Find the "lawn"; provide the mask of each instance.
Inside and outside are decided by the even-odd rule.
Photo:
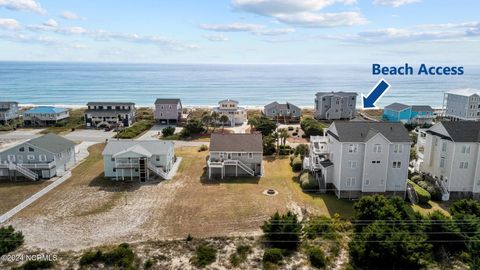
[[[0,184],[0,215],[5,213],[25,200],[51,183],[47,181],[27,182],[22,182],[2,181]]]
[[[57,134],[69,132],[73,129],[76,129],[83,128],[85,123],[84,124],[84,119],[85,109],[73,109],[68,113],[70,113],[70,117],[64,121],[60,122],[58,126],[56,126],[48,127],[41,132],[43,134],[51,133],[55,133]]]

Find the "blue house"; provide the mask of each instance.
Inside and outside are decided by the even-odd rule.
[[[423,125],[424,124],[432,124],[435,117],[434,110],[430,106],[426,105],[414,105],[412,106],[399,103],[392,103],[384,108],[383,119],[390,122],[399,122],[415,124]]]
[[[69,119],[69,110],[65,108],[62,108],[50,106],[38,106],[40,107],[33,108],[23,113],[24,124],[28,126],[41,126],[43,127],[48,126],[52,126],[63,120]]]

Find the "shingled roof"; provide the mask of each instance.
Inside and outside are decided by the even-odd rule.
[[[411,142],[411,139],[407,130],[404,125],[398,122],[380,122],[358,121],[336,121],[331,125],[334,125],[336,129],[338,134],[334,134],[330,129],[328,132],[337,139],[341,142],[365,142],[369,140],[374,136],[379,133],[380,133],[385,137],[391,142]]]
[[[434,110],[431,106],[427,105],[412,105],[412,111],[417,112],[434,112]]]
[[[55,154],[67,151],[70,148],[74,147],[75,143],[63,137],[53,133],[49,133],[40,137],[32,139],[27,142],[28,143],[37,147],[45,150]]]
[[[175,104],[175,105],[179,103],[181,103],[180,99],[176,98],[169,98],[171,99],[163,98],[157,98],[155,102],[155,104]]]
[[[227,134],[215,133],[211,135],[210,144],[210,151],[219,152],[263,152],[263,142],[261,133],[247,134]]]
[[[404,104],[398,103],[393,103],[391,104],[387,106],[386,105],[384,109],[388,109],[394,111],[398,111],[396,112],[402,111],[406,109],[410,108],[410,106]]]
[[[480,142],[480,122],[474,121],[445,121],[440,123],[445,129],[448,133],[449,137],[455,142]]]

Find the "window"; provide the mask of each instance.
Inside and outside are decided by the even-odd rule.
[[[27,160],[31,161],[35,159],[35,156],[33,155],[27,155]]]
[[[465,154],[469,154],[470,152],[470,146],[465,145],[461,147],[463,148],[462,149],[461,152]]]
[[[396,169],[401,168],[401,161],[394,161],[393,164],[393,168],[398,168]]]
[[[443,142],[442,143],[442,152],[446,152],[447,148],[447,142],[445,141]]]
[[[468,167],[468,162],[460,162],[460,169],[467,169]]]
[[[15,160],[15,155],[8,155],[7,160],[10,162],[14,162]]]
[[[383,178],[382,180],[381,178],[380,185],[383,186],[385,182]]]
[[[112,157],[111,160],[113,162],[116,160]]]
[[[375,144],[373,150],[374,153],[381,153],[382,151],[382,146],[379,144]]]
[[[113,172],[116,172],[116,168],[113,168]]]
[[[39,161],[43,162],[47,160],[46,155],[39,155]]]
[[[350,169],[351,168],[353,169],[358,167],[358,162],[353,160],[349,160],[351,161],[348,161],[348,165]]]
[[[369,186],[370,184],[370,180],[366,179],[365,182],[365,186]]]
[[[394,153],[402,153],[403,151],[403,145],[399,144],[395,144],[397,145],[394,145]]]
[[[376,160],[378,161],[373,160],[375,161],[372,161],[372,164],[380,164],[380,161]]]
[[[441,167],[439,168],[445,168],[445,158],[443,157],[441,157],[439,166]]]
[[[356,179],[354,178],[356,177],[350,177],[346,178],[346,186],[349,187],[355,186]]]
[[[248,153],[248,157],[249,159],[253,159],[253,153]]]
[[[350,144],[348,149],[349,153],[354,153],[358,152],[358,145],[356,144]]]
[[[34,152],[34,148],[30,147],[28,149],[29,152]]]
[[[25,148],[24,147],[20,147],[19,150],[19,152],[25,152]]]

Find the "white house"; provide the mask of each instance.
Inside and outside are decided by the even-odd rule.
[[[448,91],[444,95],[444,99],[443,104],[445,115],[448,118],[455,121],[461,120],[474,121],[478,121],[480,118],[480,90],[469,88],[464,89],[457,89]]]
[[[408,177],[408,170],[411,142],[408,132],[401,123],[352,121],[335,121],[326,131],[324,137],[311,137],[310,156],[304,160],[304,168],[310,170],[320,183],[320,189],[332,190],[338,198],[347,198],[352,199],[375,193],[390,195],[405,196],[406,186],[406,181]]]
[[[218,113],[221,118],[222,115],[226,115],[229,119],[227,123],[230,126],[241,125],[246,121],[247,115],[246,109],[238,106],[239,102],[234,100],[228,99],[220,101],[219,102],[219,106],[214,108],[213,111]],[[217,123],[221,124],[223,123],[219,122]]]
[[[105,177],[117,180],[137,180],[141,182],[152,180],[157,176],[163,179],[169,179],[169,173],[176,160],[173,142],[152,140],[145,141],[137,140],[109,140],[103,152],[104,162],[104,171]]]
[[[480,123],[473,121],[445,121],[437,124],[425,131],[426,135],[424,145],[423,159],[420,166],[421,172],[425,173],[437,180],[447,194],[449,198],[455,198],[474,197],[480,200]]]
[[[351,119],[355,117],[356,107],[356,101],[357,93],[353,92],[317,92],[315,99],[315,118],[321,120],[330,120]]]

